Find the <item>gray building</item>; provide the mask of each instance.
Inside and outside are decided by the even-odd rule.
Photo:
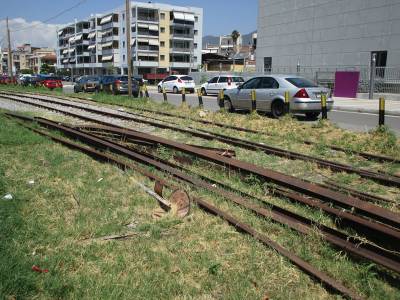
[[[201,63],[203,8],[173,6],[168,4],[131,2],[132,9],[131,13],[130,28],[126,28],[125,5],[105,13],[93,15],[86,19],[76,21],[57,30],[57,68],[69,71],[74,75],[94,74],[98,75],[112,73],[127,74],[127,47],[132,47],[132,55],[134,72],[145,75],[154,74],[149,79],[161,79],[165,73],[173,72],[184,73],[200,69]],[[131,41],[126,41],[126,30],[131,30]]]
[[[372,53],[376,53],[378,67],[391,67],[400,66],[400,0],[259,0],[257,56],[257,70],[262,71],[277,67],[296,67],[298,64],[303,67],[369,67]]]

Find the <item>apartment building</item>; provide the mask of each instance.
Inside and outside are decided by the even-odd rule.
[[[263,70],[284,66],[290,66],[294,67],[298,64],[302,66],[313,67],[369,66],[373,54],[376,54],[377,67],[392,67],[400,65],[400,1],[396,0],[386,1],[342,0],[322,0],[318,1],[308,0],[259,0],[258,21],[257,70]]]
[[[146,75],[150,79],[157,79],[157,73],[161,77],[168,73],[187,73],[192,70],[198,70],[201,65],[202,34],[203,12],[202,8],[173,6],[166,4],[131,2],[131,13],[130,28],[126,29],[125,5],[106,13],[93,15],[86,20],[77,21],[57,30],[57,68],[71,71],[73,75],[93,74],[97,75],[117,73],[122,74],[127,74],[127,47],[132,47],[132,57],[134,74]],[[131,29],[131,41],[126,41],[126,31]]]

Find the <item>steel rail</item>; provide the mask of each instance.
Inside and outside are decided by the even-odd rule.
[[[379,207],[370,204],[364,203],[352,197],[347,197],[344,195],[313,184],[302,181],[299,179],[257,166],[238,161],[232,161],[236,164],[231,166],[240,170],[243,169],[242,163],[244,166],[244,170],[250,172],[287,187],[318,198],[322,200],[343,204],[349,207],[354,207],[378,220],[398,228],[399,226],[399,219],[398,215]],[[107,122],[100,121],[89,117],[85,117],[65,110],[56,109],[56,108],[41,104],[37,104],[20,99],[10,98],[12,100],[34,105],[57,111],[79,118],[102,124],[109,125]],[[180,147],[179,143],[160,138],[167,145],[179,149]],[[210,157],[205,157],[201,157],[209,160],[224,165],[229,162],[214,160]],[[190,149],[182,148],[181,150],[190,154],[196,154],[196,151],[192,153]],[[140,135],[141,133],[130,130],[131,134],[140,134],[137,138],[141,139],[145,137]],[[159,143],[156,136],[152,139],[146,142]],[[118,133],[126,133],[129,129],[121,129]],[[272,177],[270,176],[270,172],[272,172]],[[254,172],[253,171],[253,166],[255,167]],[[285,182],[289,179],[289,182]]]
[[[120,103],[118,106],[127,108],[161,115],[171,117],[182,119],[188,119],[192,121],[208,125],[211,125],[243,132],[247,132],[249,133],[267,135],[271,136],[266,132],[227,124],[195,118],[187,117],[171,113],[137,107],[134,107]],[[391,157],[369,153],[361,151],[357,151],[352,149],[348,149],[334,145],[330,144],[325,146],[333,150],[347,153],[350,152],[364,158],[381,162],[398,163],[400,164],[400,159],[398,159]],[[76,101],[76,99],[99,104],[99,102],[95,100],[81,97],[64,97],[54,96],[50,96],[61,100],[65,100]],[[308,145],[318,145],[318,142],[314,142],[309,140],[300,140],[298,141]],[[32,94],[39,96],[47,96],[43,94],[25,92],[25,93]],[[114,104],[100,103],[102,104],[106,104],[110,106],[114,106],[118,104]]]
[[[400,187],[400,177],[380,172],[375,172],[361,169],[357,169],[351,166],[314,157],[266,145],[261,143],[257,143],[220,134],[214,133],[199,129],[195,129],[196,131],[151,121],[145,120],[143,116],[137,115],[140,119],[111,112],[105,112],[105,111],[93,108],[88,108],[73,104],[69,104],[57,101],[46,99],[37,98],[36,100],[69,107],[85,110],[93,113],[105,115],[121,119],[144,123],[157,127],[177,131],[194,136],[210,140],[215,139],[228,144],[237,146],[251,150],[260,150],[266,153],[286,158],[313,162],[322,167],[326,167],[336,172],[342,172],[355,173],[362,177],[374,180],[387,185],[392,185]],[[124,112],[127,114],[134,115],[136,114]]]
[[[322,272],[301,258],[257,231],[249,225],[242,222],[238,219],[202,199],[194,197],[192,200],[197,203],[200,208],[208,212],[218,216],[240,231],[250,235],[263,244],[273,249],[286,258],[300,269],[318,281],[330,290],[340,294],[350,299],[361,299],[363,298],[350,289],[346,287],[341,283],[328,275]],[[143,175],[160,183],[166,186],[173,187],[175,186],[156,175],[132,164],[126,163],[111,156],[84,146],[71,142],[65,139],[54,136],[37,129],[32,128],[28,126],[30,129],[51,139],[69,147],[77,149],[87,154],[103,160],[110,161],[126,168],[132,168]],[[11,117],[16,115],[10,114]]]
[[[389,225],[399,228],[400,220],[400,216],[388,210],[346,195],[322,187],[312,183],[303,181],[297,178],[274,171],[252,164],[234,159],[235,158],[228,158],[184,144],[176,142],[160,137],[127,129],[122,129],[104,126],[104,128],[114,133],[118,133],[127,137],[135,139],[141,139],[147,142],[155,143],[187,153],[218,164],[223,166],[227,166],[240,171],[245,171],[262,177],[268,181],[271,181],[288,188],[325,201],[337,203],[351,208],[353,207],[371,216],[380,221],[384,221]]]

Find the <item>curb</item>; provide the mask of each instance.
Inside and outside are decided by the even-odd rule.
[[[380,111],[371,109],[353,108],[337,106],[333,106],[332,109],[333,110],[348,112],[368,113],[379,115],[379,112]],[[392,111],[386,111],[385,114],[387,116],[400,116],[400,112]]]

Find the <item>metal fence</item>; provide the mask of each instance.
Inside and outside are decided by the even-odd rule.
[[[256,76],[272,74],[297,75],[311,80],[320,85],[333,89],[335,81],[335,72],[340,71],[359,71],[360,75],[358,93],[368,93],[369,91],[371,68],[367,67],[306,67],[298,66],[296,67],[278,67],[264,70],[264,72],[257,71],[249,72],[235,72],[223,71],[193,72],[190,74],[194,79],[197,84],[201,84],[218,75],[228,75],[228,74],[241,76],[246,80]],[[400,67],[376,67],[374,79],[374,92],[381,94],[400,94]]]

